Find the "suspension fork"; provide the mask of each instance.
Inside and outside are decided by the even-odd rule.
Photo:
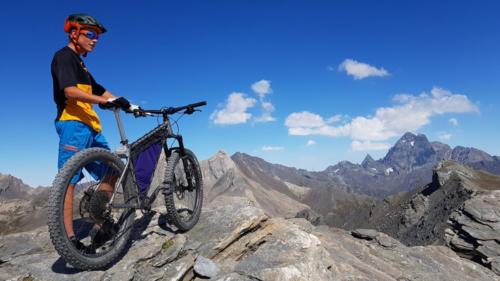
[[[171,135],[170,137],[174,138],[178,141],[179,147],[175,149],[178,150],[180,153],[181,158],[185,173],[186,178],[188,185],[188,190],[190,191],[194,189],[193,183],[192,180],[193,176],[192,176],[190,167],[188,161],[186,157],[185,148],[183,142],[183,137],[180,135]]]

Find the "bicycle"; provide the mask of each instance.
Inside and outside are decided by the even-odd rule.
[[[115,152],[102,148],[88,148],[73,155],[61,169],[55,179],[49,193],[48,209],[48,223],[50,238],[56,250],[64,260],[76,268],[83,270],[91,270],[107,268],[123,254],[129,242],[134,223],[136,209],[145,213],[149,212],[159,193],[164,195],[167,212],[167,219],[181,231],[188,231],[198,222],[203,202],[203,186],[202,175],[198,161],[194,153],[185,147],[182,136],[178,132],[174,134],[169,116],[182,111],[184,112],[175,122],[186,114],[190,115],[197,111],[197,107],[207,105],[204,101],[175,108],[171,107],[158,110],[145,110],[141,109],[131,112],[136,117],[154,116],[163,118],[163,122],[131,144],[127,140],[120,115],[120,108],[113,108],[121,140],[121,145]],[[163,179],[159,185],[153,187],[151,182],[156,171],[162,150],[165,155],[166,162]],[[74,237],[68,237],[67,228],[74,228]],[[166,141],[170,139],[177,142],[178,146],[169,146]],[[65,204],[66,197],[72,197],[73,205]]]

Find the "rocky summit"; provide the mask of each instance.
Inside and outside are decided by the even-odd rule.
[[[124,257],[111,267],[102,271],[79,271],[67,265],[53,249],[48,239],[47,229],[43,227],[30,232],[5,235],[0,238],[0,280],[205,280],[379,280],[461,280],[465,281],[500,280],[494,272],[476,263],[460,257],[446,246],[425,246],[409,247],[378,231],[361,229],[351,232],[325,226],[314,226],[304,219],[298,218],[287,219],[270,217],[246,198],[220,196],[204,209],[199,223],[189,232],[179,233],[166,224],[162,210],[158,209],[137,219],[131,245]]]
[[[359,221],[353,227],[373,228],[390,235],[407,246],[447,245],[459,255],[476,262],[500,274],[500,177],[495,175],[468,167],[452,161],[443,161],[438,164],[433,173],[433,181],[418,189],[387,198],[368,209],[369,214],[367,222]]]

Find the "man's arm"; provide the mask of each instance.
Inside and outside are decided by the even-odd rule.
[[[96,104],[105,104],[108,100],[108,98],[113,97],[107,90],[102,96],[92,95],[90,95],[86,92],[80,89],[75,86],[72,86],[64,88],[64,93],[67,99],[73,99],[84,102]]]
[[[110,92],[106,90],[102,95],[102,97],[103,97],[107,100],[110,98],[116,98],[115,96],[110,93]]]

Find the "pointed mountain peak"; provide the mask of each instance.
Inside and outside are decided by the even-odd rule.
[[[220,150],[210,158],[207,160],[210,162],[219,161],[223,161],[225,162],[230,161],[232,162],[231,158],[227,153],[226,151],[221,149],[222,150]]]
[[[414,141],[417,137],[417,135],[411,132],[406,132],[397,142],[396,144],[404,143],[408,143]]]
[[[367,154],[364,160],[362,161],[365,162],[371,162],[375,161],[370,154]]]
[[[410,132],[406,132],[396,143],[394,146],[397,147],[405,147],[410,146],[408,147],[423,146],[428,146],[431,144],[430,143],[427,138],[424,134],[420,134],[416,135],[416,134]]]
[[[367,154],[364,160],[362,161],[361,166],[365,167],[365,168],[367,167],[371,164],[375,162],[375,161],[371,156],[370,154]]]
[[[228,154],[223,150],[219,150],[216,154],[207,160],[208,165],[210,169],[214,174],[217,178],[219,176],[228,170],[236,166],[234,162]]]
[[[411,132],[407,132],[399,139],[404,140],[404,139],[409,140],[414,139],[417,135]]]
[[[223,157],[228,156],[227,152],[225,150],[221,149],[213,156],[216,157]]]

